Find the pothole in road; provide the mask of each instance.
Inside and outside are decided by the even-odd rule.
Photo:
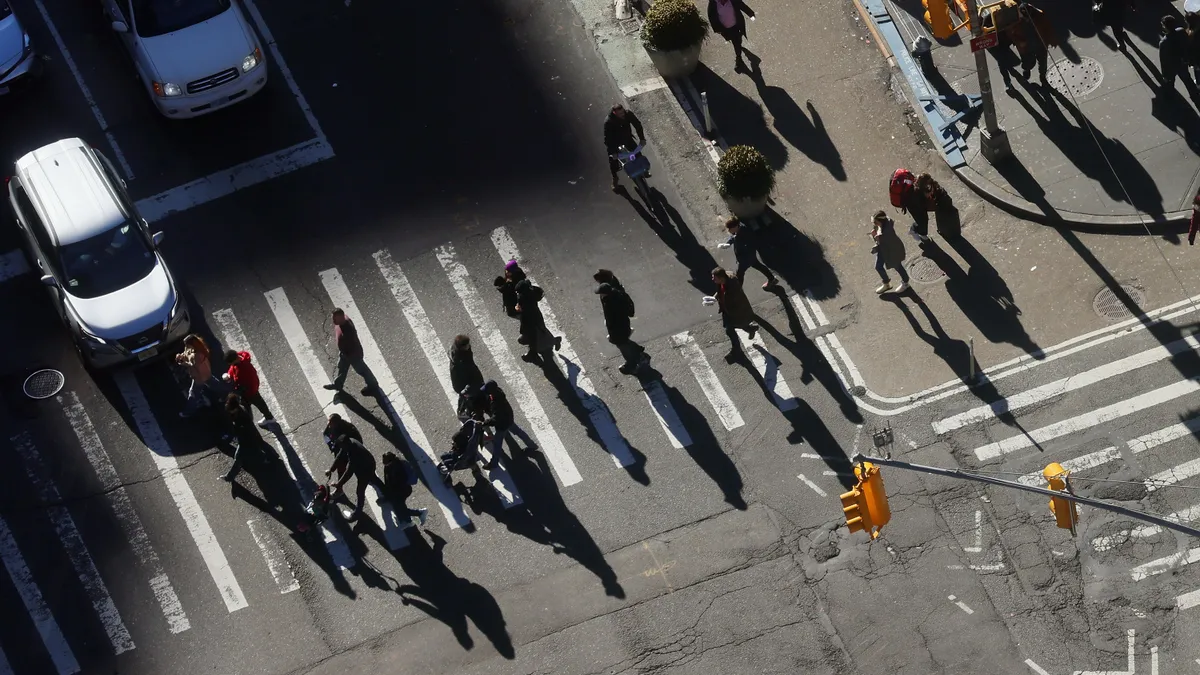
[[[1093,309],[1100,317],[1113,321],[1119,321],[1131,318],[1137,313],[1141,313],[1145,298],[1145,290],[1132,285],[1120,284],[1121,294],[1106,286],[1098,292],[1093,301]]]
[[[922,283],[936,283],[945,280],[947,276],[943,270],[939,267],[935,261],[929,258],[923,256],[918,258],[908,265],[908,270],[911,278],[915,281]]]

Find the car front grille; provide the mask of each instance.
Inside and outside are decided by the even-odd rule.
[[[131,352],[151,346],[161,340],[163,336],[163,327],[160,323],[140,333],[124,338],[117,340],[122,347]]]
[[[187,93],[192,94],[199,93],[216,87],[232,81],[238,77],[238,68],[231,68],[210,76],[187,83]]]

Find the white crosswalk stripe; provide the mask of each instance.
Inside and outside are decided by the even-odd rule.
[[[688,331],[672,336],[671,341],[691,370],[694,376],[725,428],[731,431],[745,424],[736,406],[730,398],[699,346]]]
[[[271,574],[282,595],[298,590],[300,585],[288,563],[276,535],[258,519],[249,519],[247,525],[253,538],[260,550]]]
[[[0,675],[14,675],[13,669],[3,649],[0,649]]]
[[[770,394],[777,408],[781,411],[789,411],[797,408],[798,404],[778,367],[780,362],[768,352],[760,334],[756,332],[752,338],[747,337],[738,331],[738,337],[743,350],[763,380],[763,385]]]
[[[47,513],[63,547],[67,554],[86,593],[108,636],[115,654],[119,655],[135,648],[133,640],[78,530],[74,520],[65,506],[61,505],[63,500],[28,432],[22,432],[10,439],[16,452],[21,458],[31,484],[37,491],[42,502],[47,505]]]
[[[32,574],[22,555],[7,523],[0,516],[0,561],[6,569],[59,675],[73,675],[81,670],[76,658],[36,583]]]
[[[322,410],[328,414],[337,413],[347,420],[351,418],[342,405],[334,401],[335,393],[323,387],[333,380],[328,377],[286,295],[281,287],[264,293],[272,311]],[[396,514],[390,505],[381,505],[376,502],[381,496],[374,485],[367,489],[366,501],[384,535],[389,549],[396,550],[408,546],[410,542],[396,518]]]

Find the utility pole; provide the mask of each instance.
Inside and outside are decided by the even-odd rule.
[[[984,129],[980,130],[980,149],[985,158],[993,165],[1012,156],[1012,152],[1007,133],[999,127],[993,97],[986,49],[975,49],[973,45],[983,110]],[[978,39],[983,35],[983,28],[978,9],[977,0],[966,0],[972,37]]]

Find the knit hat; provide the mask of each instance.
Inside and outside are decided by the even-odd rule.
[[[505,265],[505,271],[509,270],[519,267],[518,263],[516,259],[510,259]]]
[[[614,292],[614,289],[612,285],[608,283],[601,283],[595,292],[597,294],[606,294]]]

